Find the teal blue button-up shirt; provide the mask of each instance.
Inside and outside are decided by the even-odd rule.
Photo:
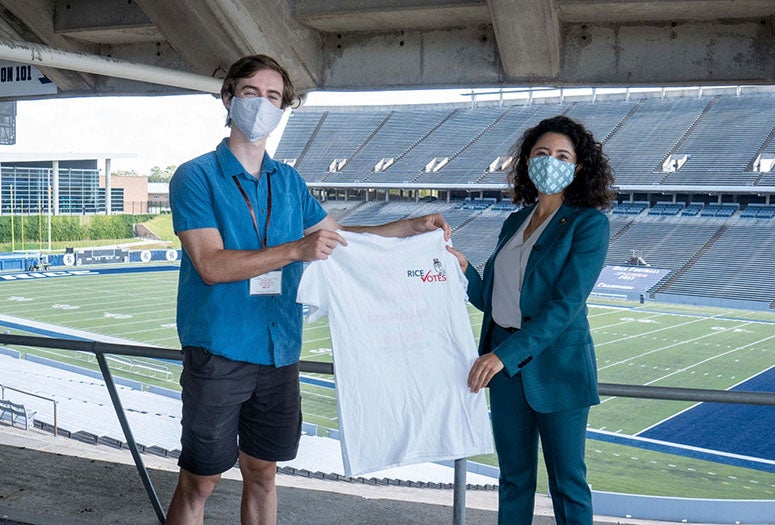
[[[310,193],[297,171],[264,155],[260,177],[256,178],[248,174],[223,140],[214,151],[185,163],[178,168],[170,182],[170,198],[175,232],[204,228],[216,228],[222,236],[225,250],[259,250],[266,230],[266,246],[273,246],[301,239],[304,230],[322,221],[327,214]],[[303,269],[301,261],[282,267],[282,294],[250,296],[248,280],[210,285],[203,282],[183,249],[178,289],[177,328],[182,346],[201,346],[212,353],[234,360],[280,367],[298,362],[301,350],[302,318],[301,305],[296,303],[297,290]],[[255,212],[256,222],[255,227],[248,206],[232,176],[237,178]],[[268,206],[268,183],[271,183],[271,210],[269,226],[265,229]]]

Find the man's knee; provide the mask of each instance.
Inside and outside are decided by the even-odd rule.
[[[185,470],[181,469],[180,475],[178,483],[178,487],[186,499],[203,501],[207,499],[213,491],[220,478],[220,475],[208,476],[201,476],[193,474]]]
[[[263,490],[270,491],[274,489],[276,469],[276,462],[273,462],[257,459],[240,452],[239,464],[244,482],[261,487]]]

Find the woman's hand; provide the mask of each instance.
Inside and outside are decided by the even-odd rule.
[[[504,367],[503,363],[494,353],[489,353],[479,357],[474,363],[469,373],[467,384],[470,389],[473,393],[477,393],[483,388],[487,386],[494,375],[501,371]]]
[[[469,264],[466,258],[461,252],[450,246],[446,246],[447,250],[451,253],[456,257],[462,270],[464,274],[467,269]]]

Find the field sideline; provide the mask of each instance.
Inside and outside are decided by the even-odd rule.
[[[775,314],[648,303],[644,305],[608,301],[590,304],[590,318],[596,343],[600,382],[721,389],[730,389],[768,370],[775,361]],[[149,345],[178,348],[174,321],[177,272],[167,271],[0,281],[0,313],[24,319],[128,339]],[[592,439],[588,442],[589,480],[594,490],[692,497],[775,499],[775,461],[769,470],[757,470]],[[607,398],[590,412],[590,429],[634,437],[692,408],[691,403],[619,398]],[[335,399],[333,389],[303,384],[305,420],[332,428],[337,427]],[[326,320],[304,326],[303,360],[330,361],[332,352]],[[71,353],[26,348],[21,350],[86,365]],[[179,368],[171,364],[172,381],[139,376],[139,380],[176,389]],[[478,334],[482,315],[471,307],[471,321],[474,334]],[[482,457],[475,460],[495,464],[495,457]],[[767,407],[771,420],[775,425],[775,408]],[[540,490],[546,490],[545,475],[541,473]],[[728,428],[738,436],[745,428]]]

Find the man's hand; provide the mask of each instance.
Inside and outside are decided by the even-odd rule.
[[[474,363],[469,373],[467,384],[470,389],[473,393],[477,393],[483,388],[487,386],[494,375],[501,371],[504,367],[502,362],[494,353],[489,353],[479,357]]]
[[[449,240],[451,236],[451,228],[444,218],[439,212],[434,214],[408,219],[411,230],[413,233],[411,235],[425,233],[440,228],[444,230],[444,239]]]
[[[339,233],[326,229],[319,229],[306,235],[301,239],[294,242],[294,259],[308,262],[318,260],[324,260],[328,258],[339,244],[346,246],[347,242]]]

